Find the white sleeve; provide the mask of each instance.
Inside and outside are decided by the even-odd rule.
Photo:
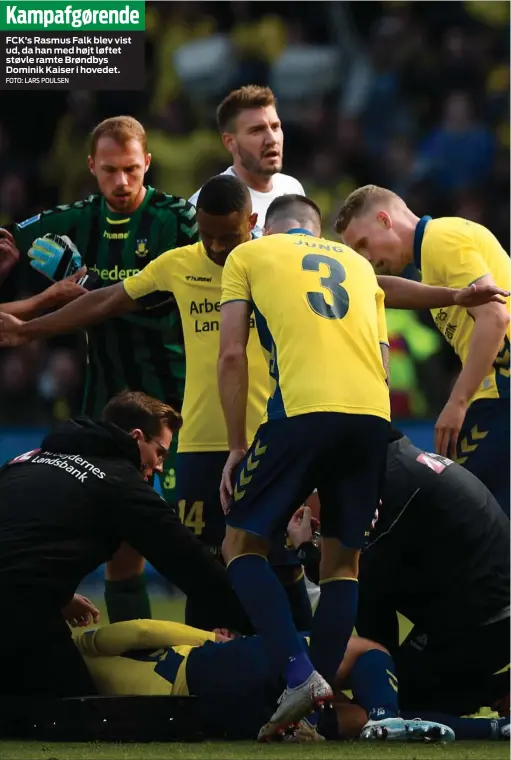
[[[197,201],[200,191],[201,188],[198,189],[188,200],[190,204],[192,204],[195,208]]]

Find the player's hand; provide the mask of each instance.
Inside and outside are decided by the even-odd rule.
[[[454,302],[458,305],[467,308],[476,307],[490,302],[505,303],[506,299],[510,295],[510,291],[504,290],[494,285],[486,283],[475,283],[466,288],[460,289],[454,294]]]
[[[48,299],[49,306],[62,306],[89,292],[77,282],[86,274],[86,267],[83,267],[75,273],[65,279],[54,283],[45,291],[45,295]]]
[[[7,230],[0,227],[0,282],[4,279],[19,260],[20,256],[20,253],[17,247],[13,235]]]
[[[230,452],[222,473],[222,477],[220,487],[220,497],[222,508],[225,514],[229,513],[229,508],[232,500],[233,492],[233,484],[232,486],[233,473],[237,466],[243,459],[247,453],[246,449],[235,449]]]
[[[217,628],[212,630],[215,635],[215,642],[225,643],[226,642],[237,638],[236,634],[228,629],[224,628]]]
[[[0,347],[16,347],[28,342],[28,339],[21,334],[20,328],[26,323],[12,315],[0,312]]]
[[[63,608],[62,613],[66,621],[73,627],[85,627],[92,623],[98,623],[100,616],[100,612],[90,600],[83,595],[75,594],[69,604]]]
[[[311,509],[307,506],[301,506],[294,514],[288,524],[287,529],[287,533],[295,549],[298,549],[303,543],[312,541],[313,531],[317,525],[317,520],[312,517]]]
[[[32,259],[31,266],[37,271],[54,281],[59,281],[77,272],[82,267],[82,258],[75,245],[69,237],[50,233],[34,240],[27,256]]]
[[[442,456],[455,460],[458,437],[465,418],[467,407],[466,403],[449,399],[441,413],[435,425],[435,448],[437,453]]]

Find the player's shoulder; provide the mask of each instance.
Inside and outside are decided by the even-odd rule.
[[[153,210],[160,212],[169,212],[178,216],[193,217],[195,213],[195,208],[189,201],[183,197],[166,193],[155,188],[148,202],[148,207]]]
[[[273,176],[273,185],[275,190],[282,194],[296,194],[305,195],[304,189],[301,183],[294,177],[283,173],[280,173]]]
[[[196,206],[197,202],[202,186],[188,199],[188,200],[191,205]],[[236,176],[234,172],[234,168],[235,167],[231,166],[218,174],[221,175]]]
[[[460,217],[450,216],[434,218],[430,220],[426,228],[425,240],[434,240],[435,246],[438,242],[447,244],[454,243],[464,240],[472,240],[477,236],[478,232],[484,230],[490,232],[486,228],[479,224],[470,220]]]
[[[52,216],[60,216],[84,212],[89,209],[94,210],[99,210],[101,203],[101,194],[92,194],[85,198],[66,204],[60,204],[51,208],[43,210],[39,213],[16,224],[16,226],[20,231],[35,223]]]

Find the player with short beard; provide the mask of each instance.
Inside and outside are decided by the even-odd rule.
[[[282,173],[284,136],[281,123],[276,108],[276,99],[270,88],[248,85],[231,92],[217,108],[217,124],[224,147],[232,154],[233,164],[222,173],[240,178],[246,184],[251,194],[253,211],[258,214],[258,222],[254,230],[255,237],[261,236],[268,207],[275,198],[285,194],[305,194],[301,183],[293,177]],[[196,206],[199,190],[188,200]]]

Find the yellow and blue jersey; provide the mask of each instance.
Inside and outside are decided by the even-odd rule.
[[[112,624],[95,630],[82,632],[76,637],[75,642],[85,661],[100,694],[105,695],[164,695],[185,696],[189,695],[186,673],[187,661],[192,650],[208,641],[215,641],[215,634],[173,622],[149,620],[132,620]]]
[[[172,292],[179,308],[183,328],[186,359],[186,378],[182,414],[184,423],[179,435],[178,453],[228,451],[227,433],[216,380],[219,348],[220,304],[222,268],[208,257],[203,244],[198,243],[167,251],[146,266],[137,274],[124,280],[124,287],[130,298],[137,300],[160,291]],[[255,330],[251,329],[248,347],[248,356],[250,367],[250,378],[247,408],[247,430],[250,442],[253,438],[262,418],[269,393],[269,385],[266,365]],[[255,327],[253,318],[250,326]]]
[[[432,218],[426,215],[417,224],[414,241],[414,263],[422,275],[422,282],[428,285],[455,288],[465,288],[485,276],[490,275],[498,287],[509,290],[511,285],[511,259],[492,233],[482,225],[458,217]],[[464,365],[469,352],[474,320],[465,308],[455,305],[431,310],[436,326],[455,351]],[[508,325],[505,338],[491,372],[484,380],[471,400],[509,398],[510,358],[510,329]],[[506,306],[509,310],[509,298]]]
[[[289,233],[266,236],[238,246],[228,257],[222,277],[222,305],[240,299],[252,304],[261,344],[268,363],[273,387],[267,407],[268,420],[314,412],[334,412],[371,415],[390,420],[389,392],[379,344],[388,342],[384,306],[384,295],[368,262],[344,245],[315,237],[302,229]]]

